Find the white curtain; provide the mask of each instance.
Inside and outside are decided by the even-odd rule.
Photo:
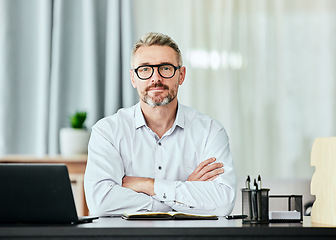
[[[314,169],[310,165],[310,154],[313,141],[316,137],[336,136],[336,130],[336,21],[336,1],[328,0],[174,0],[167,1],[139,0],[134,2],[136,34],[140,36],[143,32],[152,31],[163,32],[173,37],[181,47],[187,69],[187,78],[180,90],[179,97],[180,102],[191,106],[219,120],[227,130],[231,140],[231,146],[238,176],[243,177],[249,174],[253,176],[260,174],[265,177],[282,178],[311,178]]]
[[[0,145],[0,154],[57,154],[59,150],[58,137],[60,128],[69,126],[69,116],[77,111],[87,111],[88,117],[86,123],[88,129],[99,119],[107,115],[115,113],[120,107],[129,106],[137,102],[137,94],[132,87],[129,79],[130,57],[131,48],[134,41],[133,33],[132,0],[84,0],[0,0]]]

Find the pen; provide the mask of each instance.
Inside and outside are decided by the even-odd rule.
[[[248,217],[247,215],[228,215],[224,217],[229,220],[236,219],[242,219]]]
[[[250,189],[250,177],[248,174],[246,181],[246,189]]]
[[[258,190],[258,185],[256,179],[254,179],[254,185],[256,190]]]
[[[253,191],[252,189],[251,194],[251,201],[252,213],[252,217],[250,217],[254,220],[257,220],[258,218],[258,213],[257,198],[257,191]]]
[[[261,189],[262,188],[261,181],[261,177],[262,176],[258,175],[258,188]]]
[[[249,215],[251,219],[253,213],[252,210],[252,199],[250,187],[250,177],[248,174],[246,181],[246,189],[248,192],[247,191],[248,196],[247,201],[248,201],[249,211]]]

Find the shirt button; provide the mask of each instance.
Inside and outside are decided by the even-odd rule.
[[[163,168],[160,166],[157,168],[160,170]]]
[[[160,141],[158,144],[160,147],[162,145]]]

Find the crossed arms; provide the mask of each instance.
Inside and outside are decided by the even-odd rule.
[[[218,177],[218,176],[224,172],[223,163],[219,162],[215,162],[217,158],[209,158],[198,165],[197,167],[188,178],[187,181],[211,181]],[[150,196],[155,196],[154,187],[154,179],[150,178],[139,177],[125,176],[122,181],[122,186],[132,190],[139,193],[144,193]]]

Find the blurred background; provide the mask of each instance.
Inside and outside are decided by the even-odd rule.
[[[179,101],[219,120],[227,130],[238,177],[243,177],[247,175],[277,178],[311,178],[315,168],[310,166],[310,153],[314,138],[336,136],[336,1],[328,0],[130,0],[0,0],[0,154],[22,154],[51,155],[59,153],[59,130],[69,125],[68,117],[76,111],[87,111],[87,128],[91,128],[96,121],[105,116],[115,113],[119,108],[130,106],[138,102],[137,92],[132,88],[129,76],[131,48],[134,42],[146,32],[155,31],[170,35],[180,46],[187,71],[186,80],[179,90]]]

